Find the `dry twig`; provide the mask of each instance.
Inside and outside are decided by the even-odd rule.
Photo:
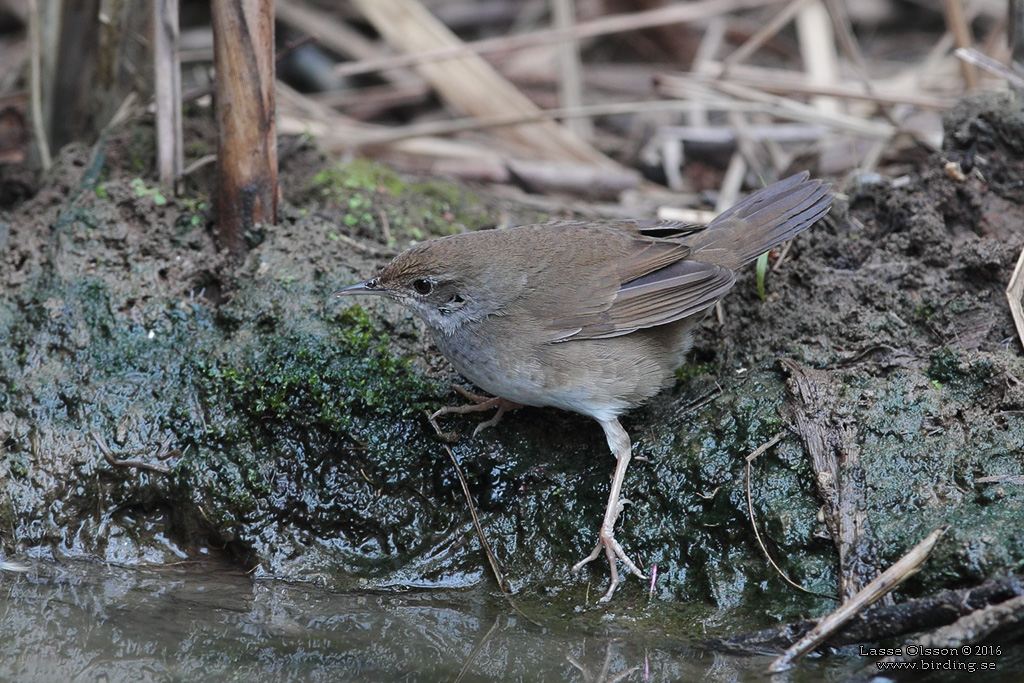
[[[539,109],[495,69],[478,55],[468,53],[442,62],[418,63],[416,68],[434,87],[447,102],[460,111],[476,116],[504,115],[510,113],[535,114]],[[432,49],[457,47],[464,43],[416,0],[354,0],[361,11],[388,40],[394,47],[413,52]],[[502,129],[504,135],[511,138],[521,147],[541,159],[582,162],[604,166],[616,166],[614,162],[555,122],[540,122]]]
[[[965,13],[962,0],[946,0],[945,4],[946,20],[949,32],[953,35],[956,46],[960,49],[969,49],[974,44],[970,26]],[[978,74],[972,65],[965,61],[960,63],[964,82],[969,91],[976,91],[978,87]]]
[[[782,439],[784,433],[780,433],[760,446],[746,457],[746,491],[748,514],[757,543],[770,565],[781,577],[786,583],[803,592],[813,595],[834,599],[835,597],[817,593],[800,585],[790,578],[786,573],[774,560],[771,554],[767,549],[761,537],[754,512],[751,480],[752,462]]]
[[[978,66],[991,73],[1007,80],[1011,87],[1018,89],[1024,88],[1024,76],[1015,73],[1000,63],[981,53],[976,50],[968,48],[958,48],[954,54],[960,59]]]
[[[166,475],[170,473],[170,468],[137,460],[116,459],[102,435],[93,430],[90,434],[104,458],[113,467],[129,467],[153,472]],[[166,450],[169,443],[165,442],[158,447],[153,456],[155,458],[161,460],[181,454],[178,450]]]
[[[846,622],[872,605],[918,571],[949,527],[945,525],[932,532],[898,561],[886,570],[835,611],[823,618],[818,625],[792,646],[781,656],[774,660],[767,671],[772,674],[782,672],[791,668],[795,660],[805,655],[842,627]]]
[[[700,0],[683,4],[673,4],[646,11],[624,14],[610,15],[586,22],[577,23],[568,30],[550,29],[435,48],[393,57],[365,61],[342,65],[336,71],[341,75],[350,76],[403,66],[419,65],[469,54],[482,54],[581,39],[674,24],[699,21],[741,10],[777,4],[782,0]]]
[[[428,421],[437,434],[441,439],[441,443],[453,464],[469,509],[475,529],[502,594],[514,611],[532,624],[542,626],[538,622],[523,613],[515,603],[510,595],[508,581],[501,570],[497,559],[487,540],[481,523],[466,479],[451,447],[447,442],[449,435],[441,430],[434,416],[428,415]]]
[[[172,188],[182,174],[184,150],[182,127],[182,103],[181,70],[179,48],[179,0],[158,0],[153,3],[154,47],[154,81],[157,137],[157,164],[160,183]]]
[[[1024,251],[1023,249],[1017,261],[1014,271],[1006,289],[1006,294],[1014,322],[1020,342],[1024,345],[1024,306],[1022,306],[1022,298],[1024,298]]]

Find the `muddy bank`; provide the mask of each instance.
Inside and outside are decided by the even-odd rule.
[[[409,181],[371,164],[339,165],[306,151],[281,168],[287,197],[280,224],[247,236],[252,248],[242,264],[225,261],[212,239],[206,196],[162,197],[131,163],[139,131],[117,136],[99,156],[86,149],[67,149],[37,195],[0,213],[0,481],[0,547],[6,556],[86,557],[129,566],[220,554],[256,572],[338,589],[493,585],[447,456],[423,416],[427,409],[456,399],[447,386],[456,377],[431,349],[422,326],[397,305],[334,306],[329,292],[370,275],[397,247],[448,231],[491,227],[510,211],[513,222],[536,218],[446,183]],[[996,95],[966,103],[947,117],[947,147],[918,175],[842,188],[848,195],[827,220],[798,238],[761,301],[749,270],[726,300],[724,322],[706,321],[678,384],[623,420],[645,461],[631,465],[619,541],[646,566],[658,564],[657,602],[684,627],[700,613],[709,628],[727,630],[741,611],[766,621],[828,608],[831,602],[791,592],[767,565],[750,529],[743,457],[782,430],[787,436],[755,464],[752,481],[754,514],[789,575],[817,592],[835,592],[836,552],[816,514],[819,506],[802,442],[792,431],[782,357],[825,372],[839,387],[830,411],[846,428],[864,471],[869,515],[884,562],[892,562],[937,525],[953,524],[935,558],[903,590],[912,595],[1005,572],[1024,561],[1024,489],[1014,482],[975,483],[977,478],[1022,474],[1024,367],[1003,290],[1023,245],[1021,112]],[[558,411],[525,409],[473,439],[473,419],[449,418],[444,424],[466,435],[454,446],[477,500],[486,532],[521,599],[567,613],[597,595],[608,575],[600,562],[575,579],[567,569],[592,547],[613,464],[596,423]],[[611,609],[627,612],[648,586],[628,579]],[[111,465],[111,459],[145,462],[157,470]]]

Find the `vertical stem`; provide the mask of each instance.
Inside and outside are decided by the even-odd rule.
[[[957,48],[972,48],[973,40],[971,33],[970,23],[966,16],[961,0],[946,0],[945,6],[947,26],[955,41]],[[968,91],[975,92],[978,88],[978,76],[975,66],[965,61],[960,60],[961,71]]]
[[[1009,0],[1008,37],[1010,52],[1009,68],[1019,76],[1024,77],[1024,0]],[[1024,93],[1024,89],[1010,85],[1019,95]]]
[[[158,171],[160,184],[171,187],[180,177],[183,167],[181,78],[179,51],[179,0],[153,0],[154,64],[156,116]]]
[[[40,25],[41,19],[37,0],[28,0],[29,23],[30,63],[30,100],[32,124],[41,164],[44,171],[49,169],[52,163],[49,145],[48,131],[44,121],[42,102],[41,52],[41,30]]]
[[[221,246],[237,256],[244,250],[243,234],[257,223],[276,223],[277,181],[277,162],[274,85],[275,81],[273,0],[214,0],[211,4],[214,39],[215,66],[217,74],[216,94],[219,170],[218,206]]]
[[[559,82],[559,96],[561,106],[567,108],[578,108],[583,105],[579,42],[571,38],[559,44],[558,50],[560,77]],[[555,28],[570,31],[576,22],[574,0],[552,0],[552,8]],[[582,139],[589,140],[594,135],[591,119],[583,117],[572,117],[563,122],[573,133]]]

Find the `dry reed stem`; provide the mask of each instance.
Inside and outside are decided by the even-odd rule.
[[[488,63],[474,53],[440,62],[418,64],[416,68],[448,103],[460,111],[476,116],[492,116],[512,113],[533,114],[540,110]],[[463,45],[461,41],[416,0],[355,0],[355,4],[393,46],[412,52]],[[516,143],[532,156],[550,160],[583,162],[611,167],[615,163],[556,123],[549,120],[502,129],[502,134]]]
[[[966,49],[973,47],[973,36],[961,0],[945,0],[945,14],[948,30],[953,36],[957,48]],[[979,88],[978,75],[973,65],[966,62],[961,62],[961,69],[964,82],[968,91],[974,92]]]
[[[157,162],[159,183],[172,188],[183,173],[184,148],[182,128],[182,95],[179,47],[179,0],[155,0],[153,4],[154,42],[153,52],[154,60],[154,90],[157,143]]]
[[[384,69],[402,66],[418,65],[468,54],[482,54],[594,37],[680,23],[694,22],[742,10],[779,4],[782,0],[699,0],[683,4],[677,4],[640,12],[612,15],[577,24],[569,31],[549,29],[431,49],[393,57],[341,65],[337,70],[338,75],[348,76],[374,72]]]
[[[832,27],[828,14],[821,0],[815,0],[802,6],[796,16],[796,25],[804,69],[812,83],[823,86],[832,85],[840,80],[837,54]],[[823,96],[815,96],[811,100],[813,106],[825,115],[841,115],[841,109],[837,100]]]
[[[836,610],[825,617],[810,631],[772,662],[767,671],[771,674],[780,673],[791,668],[795,660],[805,655],[842,627],[846,622],[872,605],[918,571],[949,527],[945,525],[932,532],[892,566],[887,569]]]
[[[52,158],[49,147],[49,139],[44,121],[42,101],[43,93],[41,69],[41,18],[38,0],[28,0],[30,65],[29,74],[31,116],[33,129],[41,165],[44,171],[48,170],[52,164]]]
[[[869,85],[863,81],[859,84],[847,82],[826,84],[817,84],[810,81],[806,74],[796,71],[750,65],[729,65],[723,80],[742,86],[760,89],[771,94],[802,95],[821,95],[837,98],[869,102],[882,106],[905,104],[924,109],[945,111],[956,103],[957,98],[926,93],[901,87],[879,85],[883,81],[875,80]],[[710,64],[726,70],[725,61],[718,65]],[[672,75],[665,74],[658,77],[671,79]]]
[[[792,0],[784,9],[776,14],[771,20],[755,33],[742,45],[738,48],[727,58],[722,63],[720,77],[725,77],[733,66],[743,62],[780,31],[785,26],[791,22],[796,15],[810,0]]]
[[[1020,342],[1024,345],[1024,306],[1022,306],[1022,298],[1024,298],[1024,250],[1022,250],[1010,280],[1006,289],[1006,294],[1014,322]]]
[[[993,74],[1006,80],[1010,86],[1016,90],[1024,89],[1024,75],[1018,75],[1005,66],[981,53],[973,49],[958,48],[954,53],[957,58],[975,65]]]
[[[337,18],[335,13],[321,10],[301,2],[276,2],[275,7],[275,15],[277,19],[297,30],[315,37],[318,43],[333,51],[357,60],[374,60],[387,57],[386,53],[379,43],[369,39]],[[401,68],[388,68],[379,70],[385,80],[395,83],[414,81],[423,82],[412,70]]]
[[[888,123],[868,120],[846,114],[824,112],[801,102],[736,83],[692,75],[677,74],[670,76],[658,76],[656,86],[662,94],[684,98],[701,97],[702,93],[710,90],[724,96],[723,101],[740,100],[758,104],[760,111],[780,118],[823,126],[839,131],[874,139],[888,140],[896,133],[895,127]],[[718,105],[707,105],[710,109]]]
[[[559,101],[561,106],[567,108],[579,108],[584,104],[579,45],[577,40],[568,40],[558,44],[559,77]],[[552,5],[555,27],[560,30],[570,31],[576,20],[575,8],[572,0],[552,0]],[[569,118],[564,124],[571,132],[582,140],[590,140],[594,132],[591,120],[587,117]]]

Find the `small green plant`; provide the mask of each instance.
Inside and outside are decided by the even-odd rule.
[[[765,279],[768,261],[768,252],[764,252],[758,256],[756,263],[757,287],[759,296],[762,301],[766,299]]]
[[[346,189],[395,195],[400,193],[405,189],[405,184],[394,171],[367,160],[357,159],[348,163],[341,163],[317,173],[313,178],[313,184],[324,188],[326,194],[333,194],[340,197]]]
[[[714,363],[688,363],[676,369],[675,374],[677,381],[682,382],[686,382],[695,377],[705,374],[713,374],[715,369]]]
[[[135,192],[136,196],[140,198],[147,197],[151,197],[155,206],[163,206],[167,204],[168,200],[158,188],[149,188],[141,178],[135,178],[131,181],[130,185]]]
[[[205,200],[194,198],[183,198],[180,200],[184,210],[179,220],[179,224],[194,228],[200,227],[203,222],[203,214],[206,210],[207,204]]]

